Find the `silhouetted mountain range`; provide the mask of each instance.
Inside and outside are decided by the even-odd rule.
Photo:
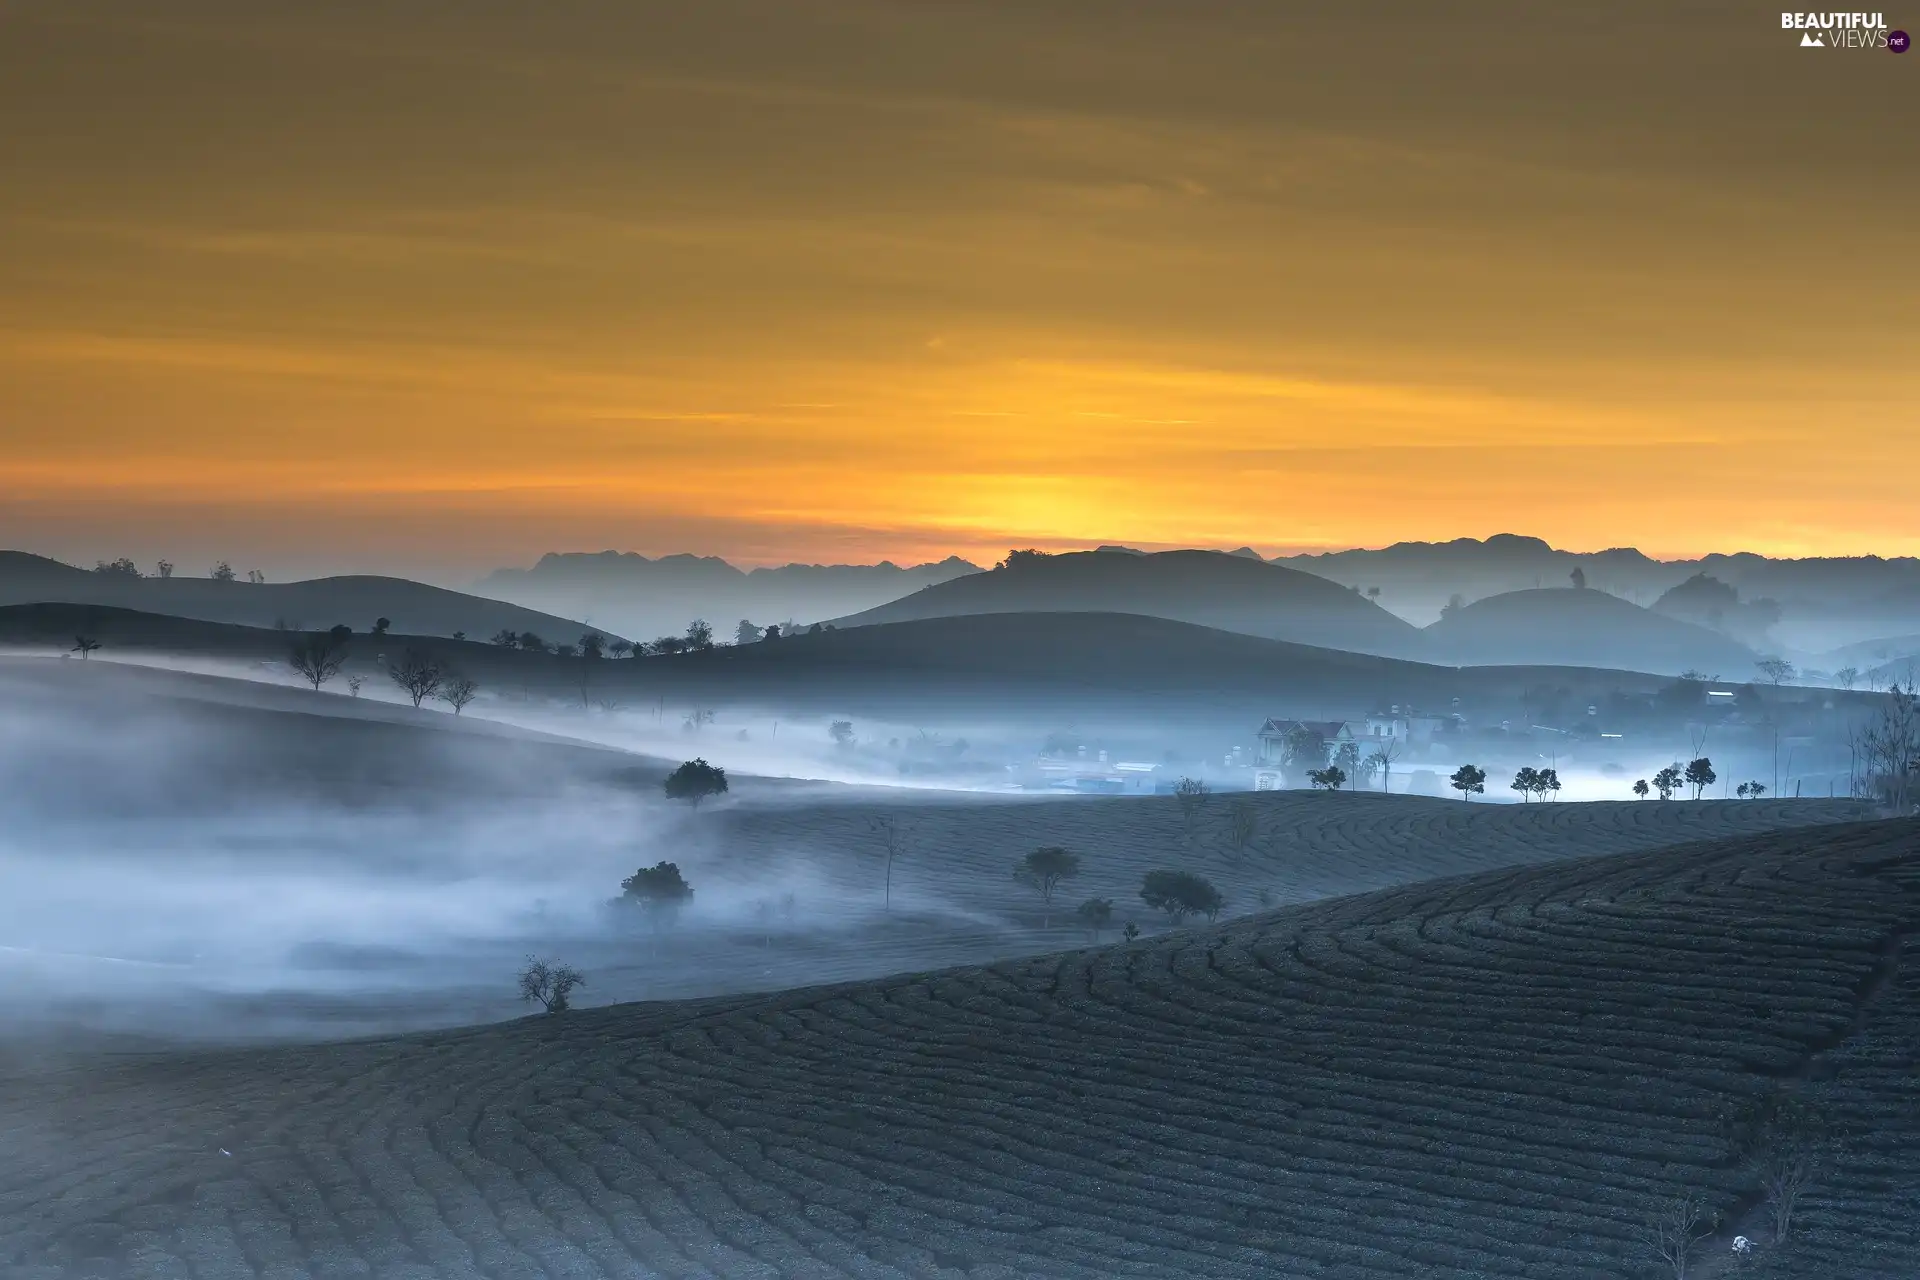
[[[978,566],[957,557],[906,568],[886,561],[873,565],[790,565],[742,570],[717,557],[682,554],[650,558],[637,554],[605,551],[596,553],[548,553],[531,569],[500,569],[478,582],[473,589],[497,598],[578,617],[626,635],[645,638],[680,633],[692,618],[705,618],[721,636],[730,636],[742,618],[760,625],[812,622],[873,607],[936,583],[980,571]]]
[[[167,578],[82,569],[45,557],[17,551],[0,551],[0,606],[48,602],[104,606],[254,627],[323,630],[340,623],[359,631],[370,630],[378,618],[388,618],[395,632],[449,636],[458,631],[481,639],[499,630],[532,631],[551,640],[575,640],[588,628],[580,622],[493,599],[387,576],[341,576],[286,583],[260,583],[177,576]]]

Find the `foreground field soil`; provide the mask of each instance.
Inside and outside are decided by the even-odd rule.
[[[1724,1106],[1794,1089],[1833,1116],[1844,1137],[1820,1165],[1788,1244],[1761,1262],[1770,1276],[1910,1277],[1920,1189],[1920,823],[1813,828],[1450,879],[1313,904],[1119,946],[781,994],[592,1009],[473,1030],[327,1046],[14,1062],[0,1083],[0,1272],[15,1280],[134,1276],[631,1277],[1524,1277],[1557,1280],[1656,1275],[1643,1223],[1674,1195],[1697,1191],[1734,1224],[1758,1204],[1758,1188],[1716,1119]]]

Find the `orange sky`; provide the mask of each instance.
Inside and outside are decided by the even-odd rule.
[[[1920,459],[1920,263],[1913,258],[1920,55],[1801,50],[1773,11],[1730,5],[1481,5],[1465,20],[1420,4],[1284,6],[1219,0],[572,3],[565,6],[183,3],[21,4],[0,7],[0,425],[0,543],[85,560],[124,552],[307,570],[398,566],[456,575],[561,549],[697,550],[745,561],[994,558],[1011,545],[1346,546],[1517,530],[1577,549],[1633,543],[1653,552],[1920,553],[1911,489]]]

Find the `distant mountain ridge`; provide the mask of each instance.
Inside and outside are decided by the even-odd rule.
[[[532,607],[567,613],[633,636],[679,633],[693,617],[705,618],[722,636],[730,636],[738,620],[750,620],[761,626],[797,621],[809,623],[878,605],[952,578],[980,572],[980,567],[958,557],[904,568],[888,560],[872,565],[794,563],[743,570],[719,557],[676,554],[652,558],[632,552],[548,552],[531,569],[500,569],[473,584],[476,592]]]
[[[1533,663],[1616,668],[1673,675],[1692,669],[1742,683],[1753,678],[1759,654],[1722,633],[1647,609],[1601,591],[1568,587],[1526,589],[1488,597],[1454,610],[1426,629],[1435,659],[1465,665],[1521,665]]]

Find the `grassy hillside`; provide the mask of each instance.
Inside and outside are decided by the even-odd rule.
[[[1456,1278],[1603,1280],[1654,1274],[1645,1223],[1678,1195],[1699,1193],[1727,1226],[1707,1247],[1721,1253],[1734,1230],[1758,1236],[1759,1186],[1741,1159],[1751,1135],[1718,1117],[1793,1091],[1832,1117],[1842,1135],[1800,1205],[1792,1237],[1756,1273],[1874,1280],[1910,1276],[1920,1139],[1910,1066],[1920,1052],[1920,863],[1910,822],[1765,836],[1432,882],[1094,950],[779,994],[593,1009],[470,1031],[324,1047],[66,1060],[17,1066],[0,1090],[0,1265],[36,1279],[172,1274],[907,1276]]]
[[[1178,551],[1144,555],[1120,550],[1041,556],[931,586],[902,599],[838,620],[845,627],[963,615],[1014,612],[1138,614],[1294,643],[1364,653],[1418,658],[1424,650],[1419,631],[1362,596],[1314,575],[1232,554],[1204,551]]]
[[[1490,713],[1516,704],[1523,688],[1545,681],[1566,688],[1568,697],[1587,701],[1615,691],[1646,694],[1665,682],[1654,676],[1592,669],[1482,667],[1459,669],[1303,646],[1137,615],[1016,612],[856,627],[669,657],[588,660],[429,637],[355,637],[349,670],[378,676],[378,658],[416,646],[441,656],[490,690],[627,706],[755,706],[810,714],[1039,720],[1104,718],[1192,726],[1236,725],[1243,736],[1269,714],[1345,718],[1394,702],[1446,709],[1458,697],[1465,708]],[[282,633],[78,606],[0,607],[0,643],[45,651],[65,650],[82,629],[104,643],[103,655],[187,654],[268,664],[281,676],[294,637]]]
[[[0,606],[48,602],[92,605],[263,628],[283,624],[296,629],[324,630],[338,623],[365,632],[381,617],[389,618],[395,631],[411,634],[449,636],[458,630],[480,639],[502,629],[533,632],[549,640],[574,641],[589,628],[580,622],[511,604],[397,578],[374,576],[343,576],[288,583],[221,582],[204,577],[143,577],[99,573],[19,552],[0,552]]]
[[[1552,588],[1511,592],[1473,602],[1426,628],[1435,653],[1451,663],[1499,665],[1534,664],[1617,668],[1674,675],[1693,668],[1737,683],[1755,679],[1754,663],[1760,655],[1717,632],[1652,611],[1596,589]]]

